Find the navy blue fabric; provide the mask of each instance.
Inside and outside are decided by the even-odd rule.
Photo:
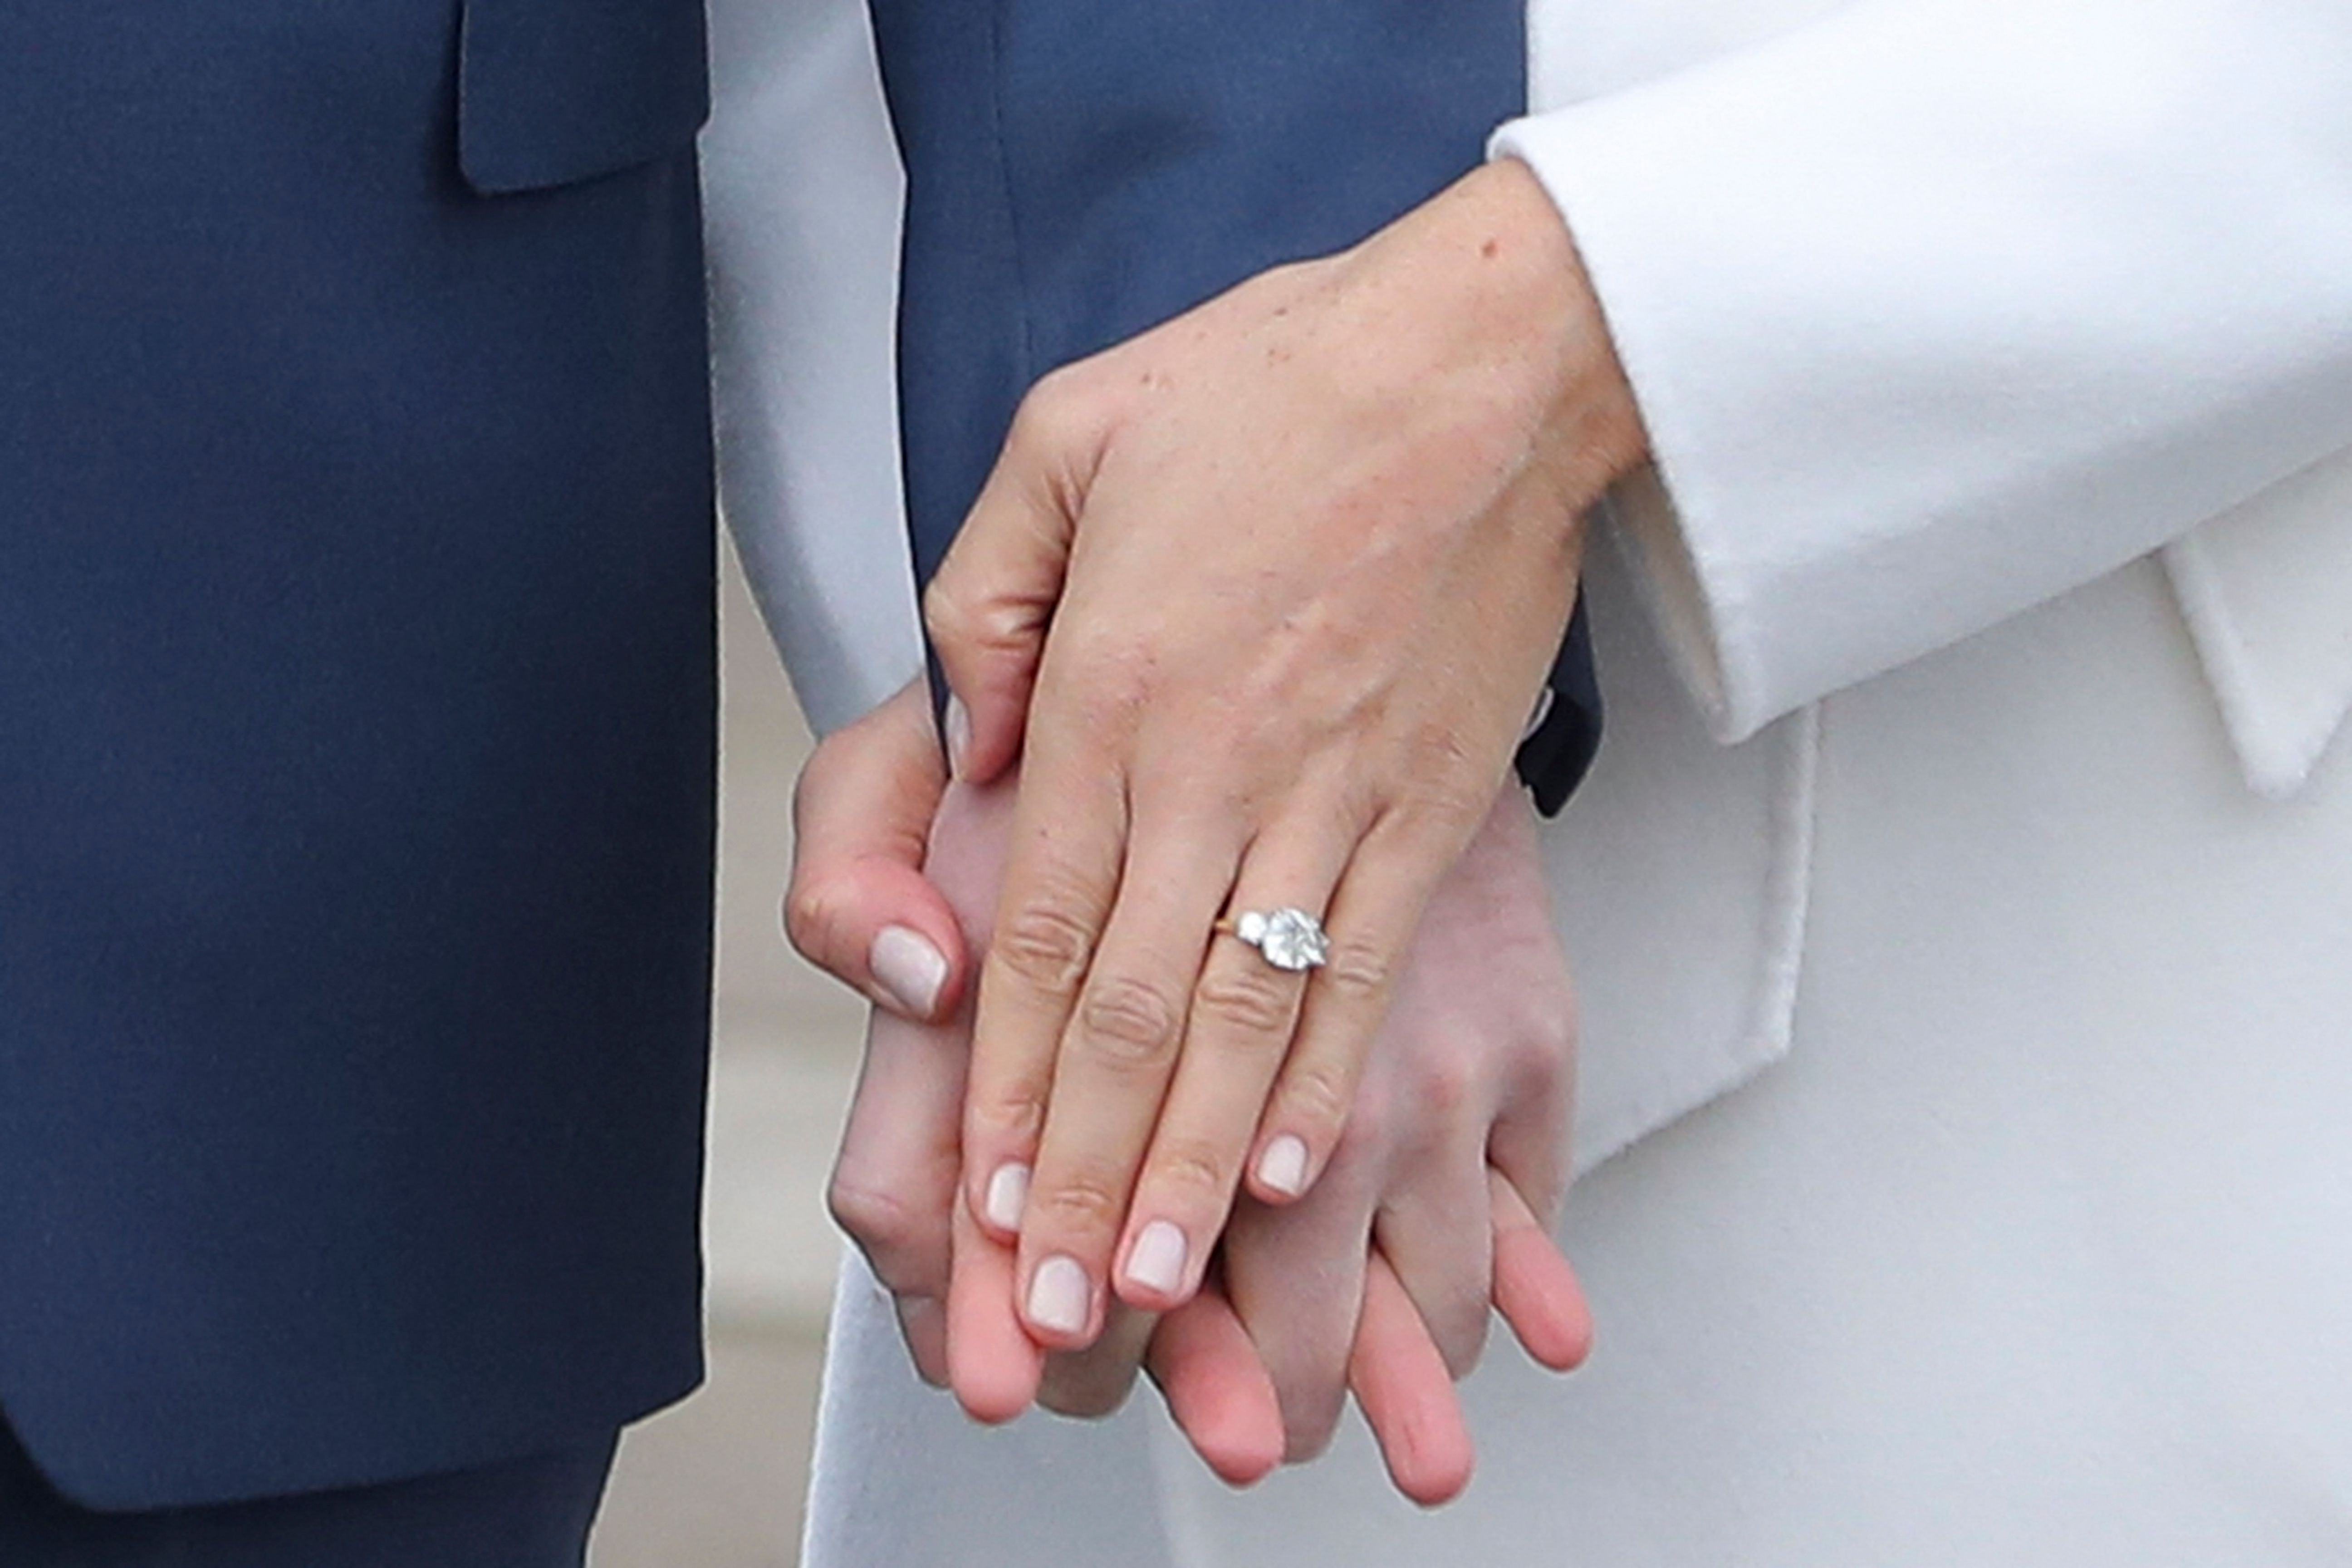
[[[380,1486],[208,1507],[104,1514],[79,1507],[50,1488],[4,1425],[0,1425],[0,1563],[9,1568],[579,1568],[615,1451],[614,1436],[552,1455]]]
[[[601,174],[673,151],[693,137],[708,115],[709,99],[705,17],[701,5],[666,0],[465,0],[459,69],[459,165],[478,191],[495,193],[560,184]]]
[[[909,521],[919,569],[928,581],[983,482],[1022,395],[1043,374],[1129,337],[1271,266],[1345,248],[1441,189],[1481,161],[1486,135],[1525,105],[1523,0],[871,0],[886,87],[908,182],[899,345]],[[1555,808],[1589,763],[1601,717],[1580,615],[1563,649],[1551,721],[1526,750],[1541,799]]]
[[[54,1484],[83,1504],[143,1509],[354,1485],[586,1443],[686,1391],[699,1375],[697,1219],[707,1026],[714,732],[713,525],[694,125],[701,89],[656,49],[641,90],[600,99],[642,29],[699,37],[698,0],[469,0],[537,40],[539,119],[469,102],[505,170],[562,174],[644,158],[594,181],[485,198],[460,172],[457,0],[79,0],[0,5],[0,1406]]]

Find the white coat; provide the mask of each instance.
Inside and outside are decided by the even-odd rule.
[[[1241,1498],[1206,1478],[1146,1399],[1099,1428],[1039,1419],[983,1434],[913,1381],[869,1278],[845,1274],[811,1513],[812,1567],[1022,1564],[1793,1563],[2338,1564],[2352,1560],[2352,763],[2332,742],[2352,700],[2352,12],[2339,0],[1538,0],[1531,18],[1538,112],[1502,134],[1559,199],[1597,286],[1652,434],[1657,466],[1612,499],[1622,562],[1598,552],[1590,584],[1611,728],[1595,775],[1546,842],[1586,999],[1580,1181],[1566,1226],[1601,1323],[1593,1365],[1562,1383],[1499,1348],[1469,1387],[1483,1471],[1465,1501],[1427,1518],[1390,1499],[1361,1440]],[[730,142],[773,85],[723,86],[710,151],[722,366],[761,363],[787,279],[728,298],[730,188],[779,216],[773,166],[847,148]],[[874,520],[740,504],[764,486],[740,430],[775,407],[730,416],[729,506],[754,564],[814,555],[810,531],[861,527],[859,582],[905,556]],[[837,720],[913,667],[910,615],[903,599],[802,670],[869,668],[811,703]],[[771,613],[853,603],[820,573],[764,578]],[[849,47],[819,97],[871,103]],[[887,461],[887,439],[830,447],[842,468]],[[870,280],[883,252],[833,259]]]

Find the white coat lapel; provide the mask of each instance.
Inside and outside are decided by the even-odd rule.
[[[1544,838],[1557,920],[1579,983],[1582,1023],[1575,1152],[1579,1170],[1589,1169],[1656,1130],[1745,1083],[1789,1052],[1810,885],[1817,715],[1809,708],[1734,748],[1716,744],[1677,684],[1624,565],[1597,542],[1588,554],[1588,590],[1609,725],[1594,773]]]
[[[2303,788],[2352,707],[2352,450],[2325,460],[2202,525],[2164,551],[2164,560],[2248,784],[2265,798],[2284,798]]]

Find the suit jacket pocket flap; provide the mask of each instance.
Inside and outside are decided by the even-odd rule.
[[[709,109],[702,0],[465,0],[460,43],[458,93],[458,156],[464,177],[485,195],[557,185],[599,176],[683,149],[693,142]]]

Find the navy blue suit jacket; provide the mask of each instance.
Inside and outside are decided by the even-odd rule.
[[[1478,164],[1487,133],[1526,105],[1523,0],[870,0],[887,96],[908,178],[900,339],[901,403],[909,520],[919,572],[928,580],[984,480],[1022,395],[1045,373],[1125,339],[1272,266],[1347,248]],[[1549,720],[1520,751],[1520,770],[1547,810],[1556,809],[1580,778],[1599,742],[1601,708],[1580,613],[1563,643]]]
[[[181,1504],[360,1483],[591,1441],[688,1388],[699,1373],[698,1223],[713,789],[713,525],[694,134],[706,109],[700,0],[76,0],[0,6],[0,1412],[65,1492],[102,1506]]]
[[[0,1414],[64,1492],[96,1506],[151,1508],[353,1485],[587,1443],[688,1388],[699,1373],[698,1233],[712,815],[712,521],[698,217],[691,139],[705,110],[699,0],[82,0],[0,7]],[[1030,379],[1276,260],[1343,246],[1465,168],[1519,93],[1517,0],[893,1],[877,13],[910,167],[908,434],[925,559],[935,560]]]

